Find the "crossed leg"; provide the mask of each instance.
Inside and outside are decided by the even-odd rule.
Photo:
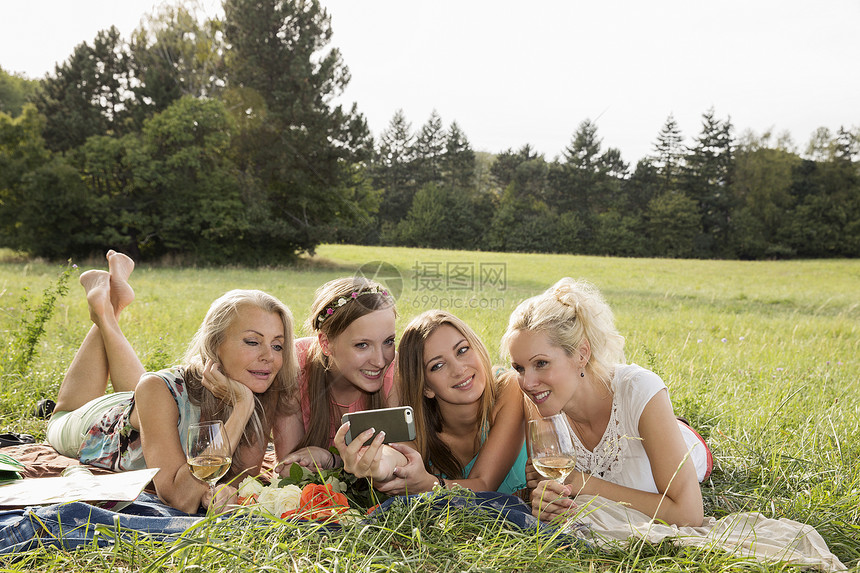
[[[135,293],[127,281],[134,267],[133,261],[125,255],[111,250],[106,253],[110,272],[99,270],[86,271],[80,276],[80,281],[85,290],[91,318],[94,324],[85,337],[65,375],[57,396],[55,411],[72,411],[92,400],[105,394],[109,379],[115,391],[132,391],[145,370],[136,353],[120,328],[118,320],[121,310],[133,301]]]

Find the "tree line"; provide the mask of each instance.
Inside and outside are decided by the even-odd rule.
[[[515,151],[509,148],[488,161],[477,160],[455,122],[446,133],[436,113],[415,133],[399,111],[380,138],[376,161],[370,165],[375,187],[385,190],[378,216],[382,243],[424,247],[481,249],[502,251],[579,253],[595,255],[757,259],[803,257],[857,257],[860,253],[860,130],[839,129],[835,134],[822,127],[814,133],[805,158],[798,154],[788,135],[746,133],[736,139],[730,118],[719,119],[712,108],[703,113],[701,130],[687,146],[671,114],[655,139],[652,155],[641,159],[632,170],[616,148],[603,149],[594,121],[583,120],[560,157],[549,161],[526,145]]]
[[[442,248],[632,256],[727,258],[857,257],[860,251],[860,128],[818,129],[802,156],[787,135],[736,133],[730,119],[705,110],[700,131],[687,144],[671,114],[656,136],[652,153],[630,168],[616,148],[604,148],[595,122],[584,119],[559,157],[548,160],[528,145],[494,154],[475,152],[455,120],[446,127],[436,111],[416,130],[400,110],[375,140],[358,108],[333,104],[351,78],[338,50],[329,46],[332,32],[329,17],[316,0],[225,0],[223,18],[204,18],[181,6],[162,6],[125,41],[114,27],[77,46],[69,58],[38,82],[0,70],[0,245],[53,259],[89,255],[112,246],[143,260],[171,257],[202,263],[238,262],[248,264],[284,262],[326,241]]]

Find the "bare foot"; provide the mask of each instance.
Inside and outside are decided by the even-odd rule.
[[[128,282],[128,279],[134,268],[134,261],[123,253],[119,253],[113,250],[108,250],[106,257],[108,261],[110,276],[110,296],[111,302],[114,308],[114,312],[118,315],[120,311],[130,304],[135,299],[134,290]]]
[[[80,281],[85,290],[91,318],[96,325],[102,324],[103,318],[106,314],[114,314],[114,309],[110,299],[111,298],[110,275],[107,271],[99,270],[90,270],[81,274]]]

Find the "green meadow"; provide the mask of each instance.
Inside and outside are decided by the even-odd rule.
[[[303,325],[316,287],[333,278],[360,272],[387,280],[398,298],[398,328],[424,309],[444,307],[475,327],[499,364],[498,343],[511,310],[523,299],[538,293],[565,275],[597,284],[613,308],[619,329],[626,338],[627,360],[655,370],[666,382],[677,414],[685,416],[707,439],[715,455],[716,469],[703,488],[707,514],[719,517],[737,511],[760,511],[769,517],[786,517],[815,526],[841,561],[857,569],[860,560],[860,260],[760,261],[707,261],[516,254],[324,245],[292,267],[255,269],[139,266],[130,279],[138,297],[122,316],[122,327],[150,370],[177,362],[212,300],[231,288],[259,288],[280,297],[294,312],[297,336],[306,334]],[[321,531],[280,523],[265,532],[249,531],[219,537],[201,533],[194,543],[167,545],[148,542],[75,552],[37,551],[22,560],[3,564],[4,570],[179,570],[193,566],[208,570],[255,571],[280,568],[314,571],[498,570],[503,571],[624,570],[784,570],[785,566],[745,561],[710,550],[638,545],[628,550],[608,553],[544,543],[492,520],[449,516],[444,525],[418,512],[393,513],[381,527]],[[103,261],[72,261],[67,294],[58,298],[43,333],[28,339],[35,356],[27,368],[11,368],[21,349],[21,332],[39,316],[38,305],[67,266],[60,264],[17,260],[0,252],[0,400],[0,429],[44,436],[44,422],[31,415],[36,400],[55,395],[64,370],[90,325],[77,275],[86,268],[107,268]]]

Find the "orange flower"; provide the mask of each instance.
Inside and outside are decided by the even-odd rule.
[[[301,508],[296,512],[287,512],[281,517],[285,517],[289,514],[297,513],[303,517],[314,520],[321,519],[326,519],[346,512],[349,508],[348,498],[341,493],[334,492],[330,484],[325,485],[315,484],[312,483],[305,486],[302,491],[300,502]]]

